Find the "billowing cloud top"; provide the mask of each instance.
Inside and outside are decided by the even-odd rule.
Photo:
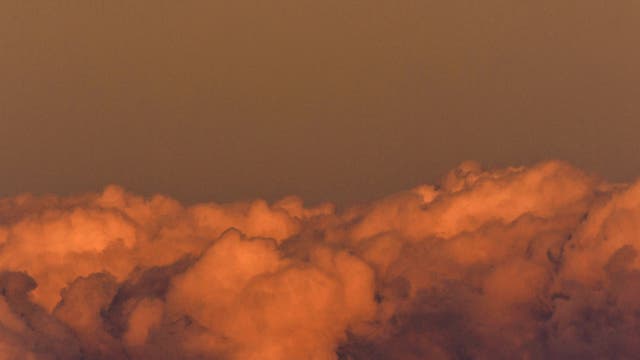
[[[289,197],[270,205],[262,200],[221,205],[210,203],[187,207],[163,195],[145,199],[112,185],[99,194],[67,197],[24,195],[0,200],[0,359],[368,359],[635,358],[639,352],[640,315],[640,184],[610,184],[561,162],[546,162],[535,166],[486,171],[474,163],[464,163],[444,177],[439,186],[425,185],[375,201],[338,211],[329,203],[306,209],[299,198]]]

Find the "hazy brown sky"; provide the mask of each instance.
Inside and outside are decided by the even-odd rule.
[[[66,193],[94,190],[112,182],[144,194],[164,192],[186,201],[205,200],[223,201],[261,196],[271,199],[293,192],[312,202],[323,199],[346,201],[366,199],[432,180],[462,160],[474,159],[490,165],[520,164],[550,158],[564,159],[614,180],[630,179],[640,174],[638,135],[640,131],[640,4],[637,0],[523,1],[299,1],[159,1],[59,1],[0,0],[0,197],[26,191]]]

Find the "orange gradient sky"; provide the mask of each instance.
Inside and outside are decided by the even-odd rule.
[[[290,1],[148,1],[44,1],[2,0],[0,9],[0,196],[10,196],[24,191],[66,194],[97,190],[112,182],[142,194],[165,193],[189,203],[206,200],[225,201],[263,196],[271,200],[292,192],[311,202],[364,200],[431,181],[464,159],[476,159],[487,165],[528,164],[541,159],[561,158],[613,180],[629,180],[638,175],[640,119],[640,47],[636,46],[640,28],[640,2],[634,0],[532,1]]]

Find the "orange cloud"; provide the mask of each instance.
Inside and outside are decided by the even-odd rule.
[[[532,166],[486,171],[473,162],[462,163],[435,185],[424,185],[368,203],[339,210],[329,203],[306,209],[298,197],[288,197],[272,204],[259,200],[226,204],[205,203],[187,207],[166,196],[140,197],[110,185],[102,193],[68,197],[23,195],[0,200],[0,359],[102,358],[157,359],[167,358],[280,359],[337,359],[510,358],[632,358],[637,352],[640,304],[640,184],[610,184],[556,160]]]

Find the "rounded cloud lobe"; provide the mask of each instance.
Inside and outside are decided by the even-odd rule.
[[[260,200],[227,204],[204,203],[188,207],[162,195],[144,199],[113,185],[101,193],[70,197],[24,195],[0,200],[0,359],[386,359],[633,358],[640,350],[636,340],[640,332],[640,184],[611,184],[558,161],[487,171],[468,161],[446,175],[438,186],[425,185],[378,200],[338,210],[330,202],[306,209],[299,198],[288,197],[272,204]]]

